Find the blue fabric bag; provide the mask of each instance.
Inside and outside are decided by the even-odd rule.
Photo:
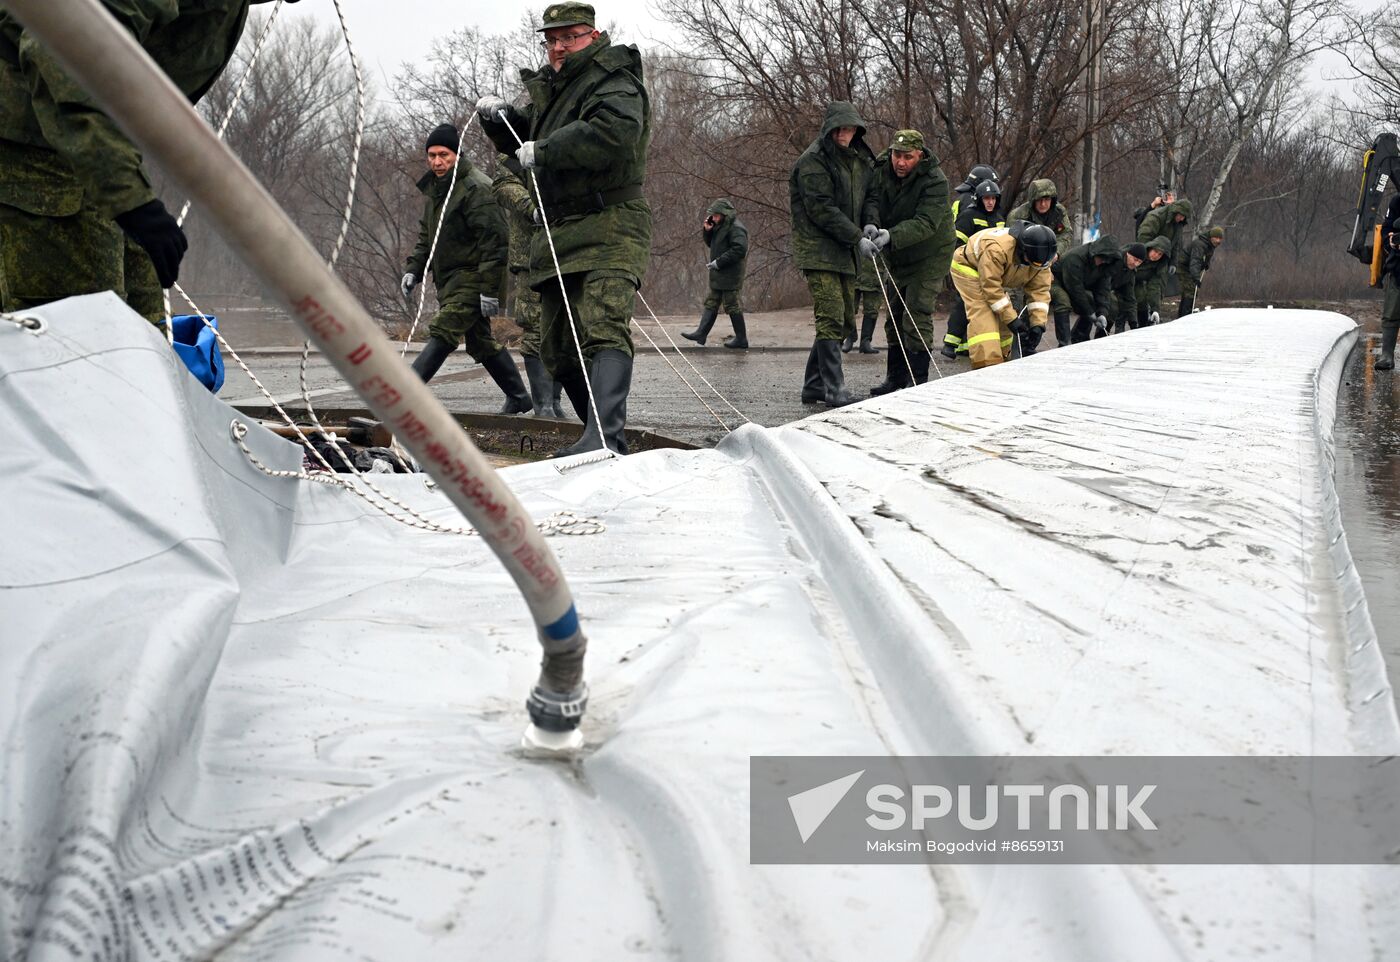
[[[218,393],[225,379],[225,370],[217,339],[198,315],[180,315],[172,318],[173,325],[174,349],[191,373],[213,393]],[[210,322],[214,327],[218,326],[217,316],[207,315]]]

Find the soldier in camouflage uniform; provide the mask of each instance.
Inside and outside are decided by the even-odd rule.
[[[15,311],[70,296],[112,290],[134,310],[157,324],[163,321],[162,289],[174,285],[187,243],[183,232],[155,194],[138,150],[45,49],[7,13],[0,12],[0,310]],[[106,7],[194,104],[209,90],[232,57],[242,33],[250,4],[268,0],[103,0]]]
[[[540,229],[535,223],[536,209],[535,199],[525,182],[524,173],[513,156],[498,155],[497,172],[492,181],[492,190],[505,216],[509,233],[508,267],[514,290],[514,319],[522,330],[521,353],[527,374],[535,416],[564,417],[560,402],[562,386],[550,376],[539,356],[540,346],[540,295],[528,285],[529,249],[534,233]]]
[[[504,218],[494,196],[490,180],[465,157],[457,156],[460,136],[454,125],[442,124],[429,135],[425,147],[430,169],[416,184],[426,198],[417,245],[408,258],[401,284],[405,298],[429,271],[437,288],[439,308],[429,326],[429,338],[412,366],[425,383],[431,380],[451,353],[464,343],[471,357],[485,367],[506,398],[501,414],[525,413],[532,409],[531,401],[508,351],[493,336],[490,319],[499,311],[499,298],[504,286],[508,244]]]
[[[747,229],[738,218],[736,208],[726,199],[717,199],[707,208],[700,239],[706,250],[709,288],[699,325],[694,332],[682,332],[682,336],[703,346],[721,308],[728,312],[735,334],[724,341],[724,348],[745,349],[749,347],[742,305],[742,290],[749,244]]]
[[[1159,236],[1146,243],[1146,258],[1135,272],[1134,289],[1138,327],[1151,326],[1161,322],[1160,309],[1163,289],[1170,260],[1171,244],[1167,237]]]
[[[873,397],[927,381],[934,338],[932,315],[936,299],[948,275],[955,244],[947,178],[918,130],[897,130],[889,148],[877,160],[871,193],[874,203],[878,266],[892,290],[888,294],[893,315],[886,320],[887,370],[885,381],[871,390]]]
[[[1022,220],[1050,227],[1056,233],[1058,256],[1062,258],[1073,244],[1073,233],[1071,229],[1068,212],[1058,200],[1058,190],[1051,179],[1038,179],[1032,181],[1028,189],[1026,200],[1011,211],[1007,219],[1010,224]],[[1070,342],[1070,316],[1071,308],[1067,294],[1056,281],[1051,287],[1051,301],[1057,346],[1067,346]]]
[[[859,352],[863,354],[874,354],[880,351],[871,344],[878,317],[882,296],[875,272],[875,261],[870,258],[861,258],[860,267],[855,286],[855,313],[862,316],[860,335]],[[856,333],[854,325],[844,339],[841,349],[843,353],[848,353],[856,347]]]
[[[846,102],[830,102],[818,137],[797,160],[790,175],[791,246],[796,267],[803,272],[814,302],[815,339],[807,362],[801,396],[802,403],[824,402],[831,407],[854,403],[844,384],[840,346],[847,333],[854,331],[855,291],[860,255],[873,256],[875,242],[856,225],[873,223],[876,214],[868,192],[873,178],[874,154],[864,141],[865,127],[854,107]]]
[[[1180,318],[1193,313],[1196,293],[1203,280],[1204,273],[1209,270],[1216,249],[1223,244],[1225,232],[1223,227],[1215,226],[1200,232],[1188,247],[1184,247],[1178,252],[1176,266],[1181,288],[1181,299],[1179,303],[1177,317]]]
[[[626,455],[627,396],[632,388],[632,309],[651,255],[651,208],[642,192],[651,133],[651,101],[642,77],[642,56],[635,46],[616,45],[594,26],[594,9],[586,3],[556,3],[546,8],[540,29],[550,62],[538,70],[522,70],[519,76],[531,98],[528,106],[516,109],[497,97],[484,97],[476,104],[482,127],[498,150],[513,154],[539,185],[554,246],[553,256],[543,230],[530,242],[530,286],[540,292],[540,356],[586,425],[581,439],[558,452],[561,456],[606,448]],[[595,420],[574,338],[582,348],[598,414]],[[576,326],[569,330],[569,310]]]

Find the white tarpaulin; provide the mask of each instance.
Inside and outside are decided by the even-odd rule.
[[[343,490],[260,474],[229,438],[235,413],[190,379],[155,331],[105,294],[46,307],[42,334],[0,326],[0,958],[42,960],[569,958],[1065,960],[1383,959],[1400,957],[1395,869],[1363,866],[750,866],[748,847],[749,756],[924,754],[1352,755],[1400,753],[1400,731],[1361,589],[1346,548],[1331,478],[1333,399],[1355,326],[1337,314],[1224,310],[935,383],[771,431],[746,427],[713,451],[659,451],[563,471],[547,462],[507,470],[508,480],[538,518],[566,509],[604,522],[603,534],[552,538],[590,636],[588,751],[570,762],[524,759],[517,749],[539,653],[530,617],[503,570],[479,541],[395,524]],[[456,523],[447,501],[413,475],[374,480],[433,519]],[[255,427],[247,443],[271,468],[298,469],[299,448]]]

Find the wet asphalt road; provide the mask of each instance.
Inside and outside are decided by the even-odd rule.
[[[666,349],[665,361],[640,335],[629,410],[629,427],[650,427],[664,434],[704,446],[716,443],[743,419],[705,387],[695,368],[739,410],[757,423],[775,427],[824,409],[799,403],[800,374],[812,339],[808,309],[749,315],[750,351],[730,351],[720,345],[730,332],[726,318],[718,321],[706,347],[695,346],[679,337],[695,323],[690,317],[665,316],[659,319],[670,341],[649,317],[636,323]],[[1373,365],[1378,338],[1378,305],[1358,304],[1348,313],[1363,319],[1362,337],[1349,359],[1338,401],[1336,429],[1338,490],[1349,544],[1365,589],[1370,612],[1392,679],[1400,679],[1400,372],[1375,372]],[[246,358],[270,392],[285,403],[298,397],[299,355],[296,331],[275,311],[224,304],[223,327],[234,346],[253,345]],[[452,411],[497,411],[502,397],[482,368],[459,351],[432,382],[440,398]],[[314,403],[324,407],[362,407],[330,367],[313,354],[307,376]],[[860,398],[885,376],[886,354],[862,355],[852,351],[844,360],[848,388]],[[232,403],[263,404],[257,388],[230,362],[227,382],[220,395]],[[950,362],[936,356],[935,376],[959,376],[971,370],[966,359]],[[705,404],[680,382],[672,366],[694,384]],[[679,358],[670,342],[684,346]]]

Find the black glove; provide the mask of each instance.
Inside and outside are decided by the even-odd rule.
[[[1029,331],[1022,336],[1022,346],[1023,352],[1033,353],[1037,350],[1045,331],[1045,326],[1032,326]]]
[[[1008,326],[1009,330],[1016,335],[1023,336],[1027,334],[1030,329],[1030,324],[1023,314],[1019,314]]]
[[[120,215],[114,218],[119,227],[151,257],[161,289],[168,289],[176,283],[180,264],[188,246],[186,235],[158,198]]]

